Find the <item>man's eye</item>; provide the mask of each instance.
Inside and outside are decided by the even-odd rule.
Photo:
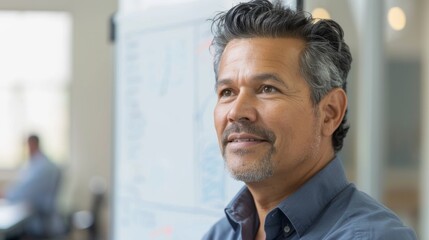
[[[233,95],[233,91],[232,93],[231,89],[225,89],[221,91],[219,95],[221,97],[229,97]]]
[[[261,90],[262,93],[273,93],[278,92],[277,88],[276,88],[272,86],[266,85],[267,86],[263,86]]]

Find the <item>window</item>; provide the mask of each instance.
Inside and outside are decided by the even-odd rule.
[[[62,162],[67,158],[69,150],[68,144],[69,128],[69,118],[68,89],[70,81],[71,43],[71,18],[68,13],[60,12],[32,12],[0,11],[0,125],[0,169],[12,169],[18,167],[26,157],[26,139],[29,133],[37,133],[41,138],[42,149],[55,161]]]

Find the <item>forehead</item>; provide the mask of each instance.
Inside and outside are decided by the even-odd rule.
[[[286,38],[254,38],[236,39],[232,40],[227,44],[220,60],[219,71],[220,72],[241,66],[246,67],[253,66],[251,67],[274,68],[299,69],[299,59],[301,51],[305,48],[305,44],[304,40],[288,37]]]

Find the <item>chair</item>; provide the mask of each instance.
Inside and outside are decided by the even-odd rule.
[[[87,231],[88,240],[101,240],[100,223],[100,217],[103,204],[105,200],[106,184],[104,179],[99,177],[93,177],[90,181],[89,188],[92,196],[91,199],[90,210],[85,210],[79,211],[74,213],[72,217],[72,222],[74,229],[82,230]]]

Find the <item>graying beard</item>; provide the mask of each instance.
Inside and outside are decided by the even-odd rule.
[[[273,146],[268,152],[262,159],[262,162],[253,167],[259,166],[256,168],[250,169],[254,171],[239,172],[231,171],[233,170],[228,167],[227,161],[225,156],[224,155],[225,162],[225,166],[228,170],[230,173],[231,177],[239,181],[242,181],[246,183],[255,182],[259,182],[266,179],[267,178],[272,176],[273,174],[274,167],[271,158],[274,153],[275,153],[275,149]],[[242,156],[248,153],[248,151],[246,150],[237,150],[233,153]]]

